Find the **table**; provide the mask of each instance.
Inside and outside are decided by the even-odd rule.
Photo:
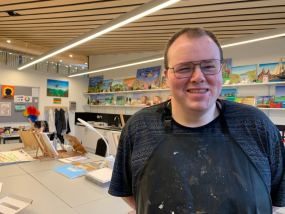
[[[70,179],[50,169],[65,164],[57,160],[53,160],[42,162],[38,160],[32,162],[22,163],[0,166],[0,183],[3,183],[2,190],[0,193],[0,199],[3,198],[9,194],[13,193],[33,200],[33,204],[18,213],[21,214],[87,214],[91,213],[102,214],[125,214],[133,210],[120,198],[114,197],[108,194],[108,188],[103,188],[92,183],[83,177],[79,177],[74,179]],[[0,145],[0,151],[8,151],[14,148],[18,148],[23,145],[20,143],[13,143]],[[102,161],[104,158],[91,153],[86,154],[90,159],[82,162],[85,163],[96,161]],[[31,156],[35,156],[35,150],[27,151]]]
[[[11,136],[6,136],[8,137],[0,135],[0,145],[1,143],[1,139],[3,139],[3,144],[5,144],[5,140],[9,140],[7,139],[12,140],[20,139],[20,136],[19,135]]]

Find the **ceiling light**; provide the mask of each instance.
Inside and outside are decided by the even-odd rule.
[[[69,55],[69,57],[73,57],[73,55]]]
[[[112,70],[120,68],[127,67],[135,65],[143,64],[145,63],[157,61],[165,59],[162,57],[160,58],[158,58],[144,61],[138,62],[133,63],[119,66],[112,67],[104,69],[103,69],[92,71],[87,72],[73,75],[68,76],[68,77],[72,77],[79,76],[87,74],[100,72],[105,71]]]
[[[59,61],[62,62],[62,60]]]
[[[264,37],[256,39],[249,40],[235,43],[230,44],[226,45],[223,45],[220,47],[224,48],[238,45],[250,43],[264,40],[276,38],[280,37],[285,36],[285,32],[284,34],[273,35],[273,36]]]
[[[7,43],[11,43],[11,40],[7,40]]]
[[[87,65],[89,63],[84,63]]]
[[[148,15],[154,12],[166,7],[179,1],[181,0],[170,0],[168,1],[163,3],[145,11],[125,20],[118,23],[110,27],[106,27],[105,29],[95,33],[87,37],[76,42],[74,42],[67,46],[51,53],[25,65],[18,68],[18,70],[21,70],[34,64],[38,62],[51,57],[67,50],[86,42],[90,40],[100,36],[115,29],[132,22],[138,19]],[[151,5],[156,5],[158,1],[152,1],[134,10],[134,13],[140,9],[145,7],[148,8],[150,4]],[[128,14],[127,12],[126,14],[119,17],[118,19],[122,19],[126,16],[127,18]],[[111,21],[110,22],[110,23],[118,21],[115,19]],[[103,28],[109,24],[107,22],[106,24],[101,27]],[[94,28],[95,32],[98,29]],[[88,34],[88,33],[89,32],[85,33]]]
[[[33,59],[32,57],[31,59]]]
[[[13,53],[8,53],[11,55]]]

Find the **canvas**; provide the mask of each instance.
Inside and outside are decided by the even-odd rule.
[[[15,90],[15,86],[6,85],[2,85],[2,98],[5,99],[14,99]]]
[[[97,96],[97,100],[99,103],[100,104],[105,103],[105,95],[103,94],[98,94]]]
[[[103,75],[98,76],[90,77],[89,80],[88,93],[97,93],[102,91]]]
[[[253,65],[248,65],[244,66],[232,67],[232,69],[230,79],[230,84],[243,83],[251,83],[256,82],[256,71],[257,65],[255,64]]]
[[[133,96],[132,103],[140,104],[141,102],[142,96],[145,94],[141,93],[133,93]]]
[[[223,63],[222,61],[223,68],[222,66],[222,71],[223,83],[224,83],[228,80],[230,80],[232,65],[232,59],[224,59]]]
[[[255,96],[238,96],[235,98],[235,102],[249,105],[255,106]]]
[[[105,103],[107,103],[112,104],[112,103],[114,99],[114,94],[106,94],[105,97]]]
[[[161,66],[156,66],[154,67],[139,69],[137,71],[136,79],[134,83],[135,90],[142,89],[158,88],[159,86],[160,76]]]
[[[123,96],[117,96],[116,103],[116,105],[124,105],[125,104],[124,101],[125,97]]]
[[[285,72],[285,62],[282,62],[282,59],[280,59],[279,63],[274,63],[260,64],[257,76],[257,82],[259,83],[263,83],[263,77],[264,75],[268,75],[268,78],[269,82],[278,82],[283,81],[279,79],[278,76],[283,74],[284,76]]]
[[[270,105],[270,103],[274,103],[274,96],[261,96],[257,97],[257,107],[269,107]]]
[[[279,102],[285,101],[285,86],[276,86],[275,95],[275,101],[278,101],[276,102],[281,101]]]
[[[137,79],[135,78],[126,78],[128,79],[124,79],[123,84],[123,91],[127,91],[134,90],[134,85],[133,85],[135,80]]]
[[[107,80],[103,80],[102,84],[102,88],[104,92],[109,92],[110,90],[110,88],[112,84],[113,79],[109,79]]]
[[[47,79],[47,96],[60,97],[68,97],[69,93],[69,82],[67,81],[61,81],[57,80]]]
[[[113,80],[112,84],[111,89],[112,92],[121,91],[123,90],[123,79],[116,79],[118,80]]]
[[[167,83],[167,79],[164,75],[161,80],[161,85],[160,86],[162,89],[167,88],[169,88],[168,81]]]
[[[227,100],[231,101],[235,101],[235,98],[237,93],[237,89],[222,89],[221,93],[220,94],[219,99]]]

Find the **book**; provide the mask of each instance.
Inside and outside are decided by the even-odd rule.
[[[22,150],[16,150],[18,151],[14,151],[0,152],[0,165],[15,163],[24,162],[34,161],[36,160],[24,151]]]
[[[88,173],[85,174],[85,178],[90,181],[102,187],[109,187],[112,175],[112,172],[113,170],[109,168],[103,168],[92,172]]]
[[[0,200],[0,210],[1,214],[12,214],[17,213],[25,208],[31,204],[32,204],[33,200],[29,199],[13,194],[9,194],[9,195],[5,197]]]
[[[91,158],[80,156],[75,156],[77,157],[72,157],[68,158],[58,159],[60,161],[66,163],[71,163],[78,162],[90,159]]]
[[[67,177],[72,179],[78,177],[83,176],[85,173],[93,171],[97,169],[86,164],[80,163],[82,162],[76,162],[78,163],[74,163],[61,166],[52,168],[52,170],[53,170]]]

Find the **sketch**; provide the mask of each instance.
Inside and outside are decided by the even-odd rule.
[[[1,102],[0,105],[0,116],[11,116],[11,103],[3,102]]]
[[[68,97],[69,95],[69,82],[67,81],[63,81],[57,80],[47,79],[47,96],[60,97]]]
[[[15,86],[3,85],[2,86],[2,98],[5,99],[14,99]]]

